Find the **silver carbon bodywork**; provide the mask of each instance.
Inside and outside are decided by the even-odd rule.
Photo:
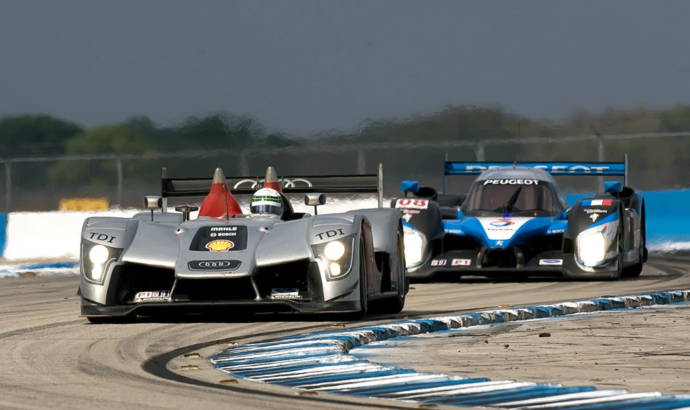
[[[82,314],[91,318],[145,313],[173,306],[194,310],[198,308],[245,306],[269,311],[332,312],[365,312],[369,301],[380,299],[393,304],[403,302],[407,289],[404,274],[400,217],[399,210],[378,208],[314,216],[306,215],[298,219],[284,221],[274,217],[242,216],[224,219],[206,217],[185,221],[181,213],[142,212],[131,218],[91,217],[84,222],[81,237],[81,282]],[[324,253],[325,246],[337,240],[344,246],[344,255],[337,261],[328,260]],[[360,291],[363,282],[367,290]]]

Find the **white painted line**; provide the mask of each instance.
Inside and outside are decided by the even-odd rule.
[[[245,360],[267,358],[274,357],[279,358],[285,356],[305,356],[323,353],[342,353],[342,349],[335,347],[319,347],[317,348],[300,348],[287,350],[273,351],[267,351],[262,353],[258,353],[228,357],[225,357],[226,360],[231,360],[235,361],[240,360]]]
[[[455,387],[456,389],[439,392],[419,394],[408,396],[404,396],[401,398],[408,400],[416,400],[426,398],[442,396],[448,396],[470,394],[507,390],[511,390],[524,387],[531,387],[536,386],[536,383],[528,382],[513,382],[509,383],[483,386],[470,386],[462,388]]]
[[[631,400],[648,398],[661,397],[661,393],[655,392],[650,393],[632,393],[616,395],[607,397],[587,399],[566,401],[552,403],[525,407],[524,408],[528,409],[551,408],[570,406],[576,406],[592,404],[607,403],[611,402]]]
[[[334,355],[332,356],[310,357],[301,359],[281,360],[268,362],[261,364],[254,363],[252,364],[246,364],[226,366],[219,366],[220,369],[230,371],[253,370],[267,369],[285,367],[302,364],[305,365],[309,363],[321,364],[332,363],[345,363],[358,360],[358,358],[348,355]],[[215,363],[223,362],[221,360]]]
[[[313,390],[343,390],[366,387],[382,386],[388,384],[395,384],[412,381],[432,380],[436,380],[440,377],[437,375],[423,375],[411,373],[400,375],[392,375],[369,378],[361,378],[349,380],[347,382],[339,381],[340,384],[336,384],[332,382],[327,382],[297,386],[298,387]]]
[[[430,393],[428,394],[434,394],[438,392],[442,392],[448,390],[453,390],[466,387],[475,386],[486,386],[503,385],[515,382],[512,380],[498,380],[496,381],[491,381],[471,383],[440,386],[436,387],[415,389],[411,390],[392,393],[391,396],[405,396]]]
[[[595,390],[595,391],[572,393],[529,399],[516,401],[497,403],[496,407],[519,407],[531,405],[565,401],[578,399],[604,397],[629,393],[625,390]]]
[[[287,379],[319,376],[323,376],[331,374],[361,373],[387,370],[388,368],[379,365],[375,365],[364,363],[360,363],[355,365],[331,366],[325,366],[293,371],[273,373],[266,375],[259,375],[248,377],[253,380],[270,381],[287,380]]]

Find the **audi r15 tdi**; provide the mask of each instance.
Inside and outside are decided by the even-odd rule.
[[[225,178],[218,168],[213,178],[162,178],[162,196],[146,197],[146,204],[150,211],[139,213],[130,218],[106,217],[91,217],[84,222],[81,235],[81,313],[92,321],[169,311],[204,312],[238,308],[274,312],[366,312],[372,302],[382,311],[399,312],[403,307],[407,290],[403,251],[403,232],[399,210],[379,207],[332,214],[312,215],[294,212],[285,193],[306,193],[305,203],[315,207],[325,202],[324,192],[336,193],[365,192],[378,193],[381,204],[381,175],[290,177],[278,179],[270,167],[266,178]],[[176,212],[168,212],[167,199],[178,197],[193,197],[206,195],[200,209],[190,205],[176,207]],[[252,194],[250,214],[243,213],[233,194]],[[191,217],[198,210],[198,218]]]

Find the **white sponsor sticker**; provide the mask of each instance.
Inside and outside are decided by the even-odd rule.
[[[540,259],[539,261],[539,265],[542,266],[562,266],[564,260],[560,259]]]
[[[462,259],[454,258],[456,259],[452,259],[451,264],[453,266],[469,266],[471,263],[471,259]]]
[[[498,185],[538,185],[539,181],[535,179],[488,179],[484,181],[483,185],[495,184]]]
[[[160,302],[166,302],[170,300],[170,291],[166,290],[158,290],[156,291],[141,291],[136,293],[134,298],[134,302],[137,303]]]
[[[429,201],[427,199],[409,198],[400,198],[396,201],[395,208],[410,209],[427,209]]]
[[[275,288],[271,290],[271,299],[296,299],[300,298],[299,290],[294,288]]]
[[[447,264],[447,259],[433,259],[430,264],[432,266],[446,266]]]

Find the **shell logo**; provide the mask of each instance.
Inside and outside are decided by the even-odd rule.
[[[234,242],[227,240],[215,240],[206,244],[205,246],[209,251],[216,252],[222,252],[227,251],[231,249],[235,246]]]

